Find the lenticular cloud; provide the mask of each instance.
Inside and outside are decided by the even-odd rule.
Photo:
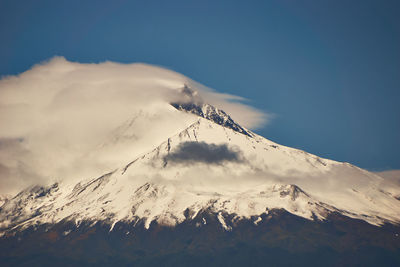
[[[92,156],[101,147],[105,146],[114,139],[113,133],[128,121],[135,117],[137,128],[130,135],[130,140],[139,140],[136,147],[138,151],[143,150],[157,141],[156,132],[172,132],[182,118],[174,118],[174,113],[158,112],[164,104],[180,100],[179,89],[186,85],[198,91],[203,100],[226,111],[240,124],[249,128],[256,128],[266,123],[267,115],[239,102],[241,97],[218,93],[178,73],[164,68],[143,64],[123,64],[108,62],[97,64],[84,64],[68,61],[61,57],[55,57],[49,61],[40,64],[16,76],[3,77],[0,81],[0,193],[13,193],[30,184],[72,177],[80,178],[98,173],[87,170],[104,170],[112,167],[119,162],[119,158],[134,156],[134,151],[122,151],[122,144],[119,151],[108,151],[107,155]]]

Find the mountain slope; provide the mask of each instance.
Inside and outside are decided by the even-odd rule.
[[[342,163],[320,158],[302,151],[279,145],[253,133],[237,124],[224,112],[206,104],[193,104],[171,104],[181,113],[186,114],[186,122],[195,121],[191,125],[168,138],[150,151],[139,156],[129,163],[97,178],[81,181],[77,183],[66,182],[28,188],[4,204],[0,211],[0,227],[3,233],[46,223],[54,224],[66,220],[73,221],[78,225],[84,221],[96,222],[103,221],[109,224],[111,231],[117,222],[144,222],[145,228],[149,228],[152,222],[156,221],[160,224],[174,226],[192,218],[203,211],[208,210],[216,214],[221,227],[228,231],[232,230],[232,221],[253,218],[255,225],[260,222],[262,214],[267,214],[274,209],[284,209],[292,214],[312,220],[324,220],[330,213],[335,212],[375,224],[387,222],[396,223],[400,222],[400,201],[380,187],[383,178],[346,163]],[[133,121],[122,130],[124,134],[135,125]]]

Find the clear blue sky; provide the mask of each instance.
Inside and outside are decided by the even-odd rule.
[[[221,92],[231,93],[248,98],[252,106],[277,115],[269,125],[256,131],[261,135],[282,144],[299,148],[321,156],[352,163],[371,170],[400,169],[400,1],[365,0],[245,1],[150,1],[71,1],[40,1],[0,0],[0,75],[15,74],[25,71],[34,64],[57,55],[63,56],[72,61],[87,62],[100,62],[106,60],[121,62],[144,62],[168,67]]]

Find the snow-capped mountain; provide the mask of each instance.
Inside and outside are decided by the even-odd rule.
[[[194,218],[206,210],[216,214],[221,227],[230,232],[238,220],[252,220],[256,226],[274,209],[283,209],[292,214],[311,220],[323,221],[332,213],[363,220],[375,225],[400,222],[400,201],[395,197],[400,189],[391,187],[391,193],[385,190],[383,178],[349,164],[321,158],[303,151],[283,146],[268,140],[239,125],[225,112],[196,98],[195,92],[186,86],[181,90],[188,98],[187,102],[173,103],[164,103],[149,115],[146,111],[138,114],[131,120],[112,132],[109,139],[99,146],[89,157],[94,157],[98,153],[114,152],[123,147],[124,151],[118,166],[96,177],[77,181],[64,181],[45,186],[32,186],[22,191],[14,197],[3,203],[0,210],[0,228],[3,235],[32,226],[70,221],[78,225],[83,222],[96,223],[100,221],[110,225],[110,232],[117,222],[142,223],[147,230],[154,221],[161,225],[175,226]],[[147,124],[149,129],[143,133],[135,133],[136,124]],[[153,124],[173,125],[160,134],[160,127],[152,129]],[[153,138],[154,131],[158,132],[157,139]],[[207,224],[207,219],[203,218],[202,223]]]

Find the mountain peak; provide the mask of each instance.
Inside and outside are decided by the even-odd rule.
[[[229,128],[235,131],[245,135],[249,137],[253,137],[253,135],[248,131],[235,122],[227,113],[209,104],[189,102],[185,103],[181,102],[179,103],[172,103],[170,104],[178,110],[187,112],[198,116],[204,118],[224,127]]]
[[[237,123],[224,111],[204,102],[203,100],[196,90],[193,89],[186,84],[180,89],[180,91],[184,98],[180,101],[169,103],[178,110],[193,114],[211,121],[217,124],[243,134],[249,137],[254,137],[249,131],[245,129]]]

